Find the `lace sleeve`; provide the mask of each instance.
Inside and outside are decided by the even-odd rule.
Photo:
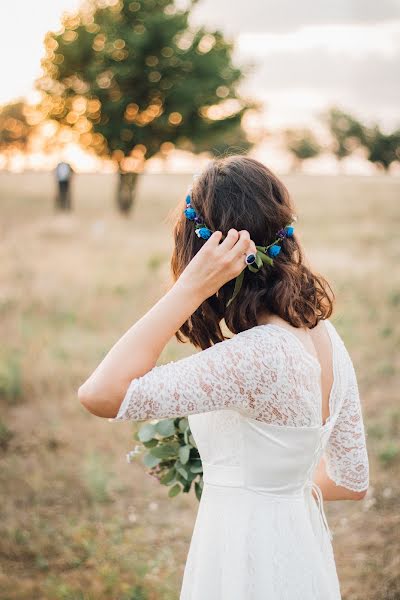
[[[329,478],[337,484],[353,491],[363,491],[367,489],[369,484],[369,465],[364,425],[361,405],[357,380],[352,360],[346,351],[347,357],[348,373],[346,389],[344,399],[325,451],[326,470]]]
[[[239,334],[231,338],[220,342],[207,349],[174,362],[156,366],[147,373],[131,381],[117,415],[113,420],[144,420],[183,416],[224,409],[235,409],[250,414],[267,398],[276,376],[277,368],[276,363],[279,359],[274,352],[260,349],[257,344],[247,343],[244,335]]]

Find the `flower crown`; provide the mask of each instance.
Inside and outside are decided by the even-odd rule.
[[[286,238],[292,237],[294,233],[294,228],[292,224],[298,218],[293,214],[292,222],[280,229],[276,234],[276,239],[268,245],[256,245],[256,254],[250,254],[246,256],[246,266],[252,272],[257,272],[266,265],[273,266],[275,257],[280,253],[281,249],[280,243]],[[194,222],[196,235],[205,240],[209,239],[213,232],[205,225],[204,220],[201,216],[197,214],[191,203],[191,195],[192,191],[190,187],[186,197],[186,207],[183,211],[187,219]],[[236,277],[234,290],[232,295],[227,304],[227,308],[239,292],[241,288],[245,269]]]

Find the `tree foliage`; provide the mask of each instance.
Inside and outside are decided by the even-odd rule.
[[[0,152],[9,156],[15,151],[24,152],[28,150],[32,132],[32,125],[28,122],[27,109],[25,104],[21,99],[4,105],[0,107]]]
[[[316,157],[321,151],[321,146],[312,132],[308,129],[303,129],[299,130],[293,129],[287,129],[284,133],[285,144],[290,153],[294,156],[296,168],[301,166],[304,160]]]
[[[380,127],[376,124],[372,127],[368,127],[358,121],[355,117],[336,108],[331,108],[326,117],[333,140],[333,150],[339,160],[349,155],[358,148],[365,148],[368,160],[387,171],[392,163],[400,160],[400,129],[387,134],[382,131]]]
[[[160,151],[165,152],[175,147],[196,152],[208,150],[223,151],[225,147],[235,145],[245,150],[250,146],[241,128],[241,119],[245,110],[255,105],[239,97],[237,88],[245,73],[232,63],[233,42],[225,40],[221,32],[189,27],[188,19],[194,0],[187,10],[178,10],[173,0],[91,0],[77,13],[64,17],[61,31],[47,34],[45,41],[46,55],[42,62],[44,73],[37,85],[44,94],[43,104],[48,117],[72,128],[82,144],[95,150],[98,155],[114,159],[124,171],[140,172],[145,161]]]
[[[336,156],[338,160],[341,160],[354,152],[358,148],[365,145],[365,130],[362,124],[356,118],[336,107],[332,107],[324,117],[330,131],[333,140],[332,151]]]
[[[365,138],[365,144],[367,148],[367,152],[368,160],[376,164],[381,167],[382,167],[386,172],[394,161],[400,161],[400,129],[388,134],[383,133],[379,127],[376,125],[370,129],[366,129]]]

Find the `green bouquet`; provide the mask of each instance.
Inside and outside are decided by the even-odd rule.
[[[142,443],[137,445],[134,450],[128,453],[127,459],[130,463],[136,455],[142,455],[144,464],[149,470],[149,474],[158,479],[160,483],[170,487],[168,495],[172,498],[181,492],[188,493],[191,489],[193,483],[197,499],[200,500],[203,487],[203,469],[199,453],[194,439],[191,433],[187,416],[156,421],[145,422],[134,435],[134,439]]]

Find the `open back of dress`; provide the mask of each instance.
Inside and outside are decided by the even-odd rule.
[[[132,381],[116,418],[138,420],[189,415],[190,427],[202,458],[204,486],[190,546],[181,591],[180,600],[337,600],[341,597],[331,540],[332,536],[325,516],[321,491],[312,480],[315,469],[324,454],[328,475],[335,483],[356,491],[366,490],[369,482],[369,469],[363,421],[356,377],[351,359],[332,322],[325,320],[332,345],[334,378],[329,400],[330,415],[324,425],[321,413],[321,369],[318,360],[306,351],[299,339],[287,329],[275,324],[256,326],[210,348],[181,360],[158,366],[145,375]],[[313,488],[317,494],[318,501],[312,495]]]

